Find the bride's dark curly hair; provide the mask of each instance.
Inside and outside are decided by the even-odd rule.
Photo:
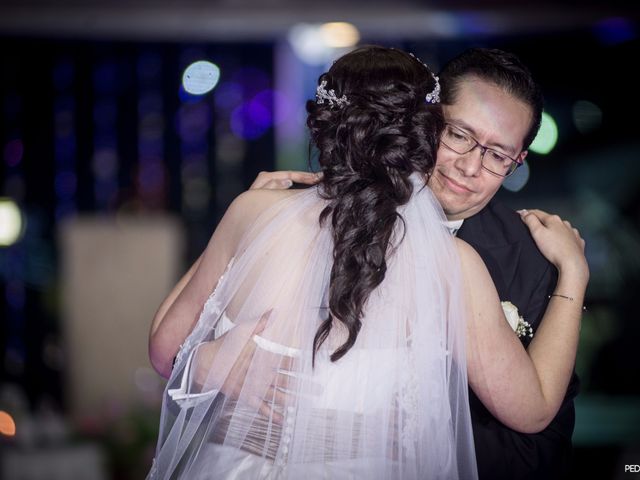
[[[404,221],[397,211],[398,207],[408,202],[413,191],[410,176],[414,171],[429,175],[433,168],[443,121],[440,106],[426,103],[425,95],[433,90],[435,83],[432,73],[419,60],[400,50],[375,46],[365,46],[348,53],[336,61],[328,72],[321,75],[318,82],[326,81],[326,91],[334,90],[338,98],[346,96],[349,104],[332,105],[326,100],[322,104],[309,100],[306,105],[311,141],[319,150],[319,163],[324,175],[318,191],[330,202],[320,215],[321,225],[331,218],[334,246],[329,295],[329,315],[321,324],[314,338],[314,355],[330,333],[333,319],[342,322],[348,331],[348,338],[330,357],[333,362],[339,359],[354,345],[360,329],[363,309],[370,294],[384,279],[387,266],[386,262],[396,221]]]

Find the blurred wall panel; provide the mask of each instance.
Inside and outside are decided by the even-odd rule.
[[[139,379],[148,377],[150,366],[147,349],[148,332],[154,313],[163,299],[183,272],[184,234],[181,224],[173,217],[124,217],[118,216],[110,219],[102,217],[82,217],[63,223],[58,236],[62,262],[63,313],[62,321],[66,336],[68,357],[67,372],[67,392],[71,416],[76,418],[95,415],[108,405],[126,408],[139,401],[144,393],[144,386]]]

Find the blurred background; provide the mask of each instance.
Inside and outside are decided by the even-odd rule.
[[[626,478],[624,464],[640,464],[640,366],[637,353],[640,325],[635,301],[640,287],[640,148],[638,120],[640,96],[635,65],[640,58],[638,7],[623,1],[453,1],[370,0],[309,2],[288,0],[126,0],[2,0],[0,8],[0,479],[132,479],[146,476],[154,451],[163,381],[151,368],[146,355],[149,324],[161,300],[204,247],[229,202],[249,186],[260,170],[309,168],[304,102],[314,96],[317,76],[337,57],[360,43],[376,43],[410,50],[436,70],[451,57],[472,46],[498,47],[519,54],[541,84],[546,97],[545,120],[524,167],[508,180],[498,196],[514,208],[537,207],[560,213],[578,227],[586,240],[591,276],[577,365],[583,388],[578,398],[572,478]]]

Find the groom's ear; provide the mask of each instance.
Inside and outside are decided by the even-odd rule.
[[[529,150],[524,150],[519,154],[518,159],[520,163],[523,163],[529,152],[527,151]]]

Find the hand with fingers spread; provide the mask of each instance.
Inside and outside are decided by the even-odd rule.
[[[271,172],[261,171],[258,175],[250,187],[250,190],[259,189],[263,189],[282,190],[290,188],[294,182],[311,186],[316,184],[321,180],[322,176],[321,172],[316,173],[299,171],[275,171]]]
[[[589,277],[589,268],[584,254],[585,242],[580,235],[579,231],[567,221],[558,216],[537,209],[517,211],[529,229],[540,251],[558,270],[562,274],[571,274],[577,278],[583,280],[585,287]]]

